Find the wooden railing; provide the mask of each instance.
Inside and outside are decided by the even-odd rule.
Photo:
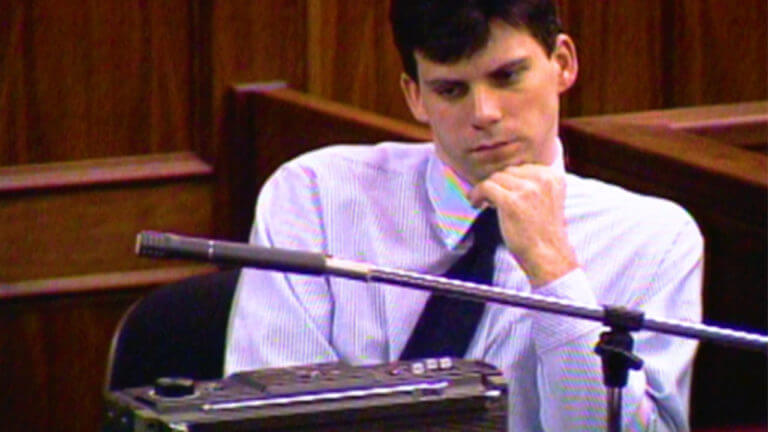
[[[213,170],[191,152],[6,167],[0,168],[0,329],[0,421],[3,430],[15,431],[74,430],[98,430],[102,415],[102,388],[109,346],[116,324],[129,305],[155,286],[213,270],[211,266],[147,260],[136,257],[133,248],[135,233],[142,229],[156,229],[204,235],[212,231]]]

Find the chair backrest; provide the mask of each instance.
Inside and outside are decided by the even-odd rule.
[[[230,308],[240,269],[219,272],[186,279],[157,289],[138,301],[124,314],[113,337],[106,375],[105,390],[110,391],[150,384],[160,377],[184,377],[201,380],[222,378],[223,362]]]

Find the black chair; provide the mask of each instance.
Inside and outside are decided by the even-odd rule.
[[[222,378],[224,351],[231,304],[240,271],[235,269],[189,278],[157,289],[135,303],[123,316],[113,337],[107,368],[105,390],[110,391],[151,384],[159,377],[183,377],[201,380]]]

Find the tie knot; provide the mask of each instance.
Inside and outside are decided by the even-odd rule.
[[[494,247],[501,242],[501,234],[498,221],[497,213],[495,209],[490,207],[483,210],[474,221],[470,229],[470,232],[474,233],[475,238],[474,239],[473,247],[481,245],[488,247]]]

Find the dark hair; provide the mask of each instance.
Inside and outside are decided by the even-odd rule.
[[[418,52],[433,61],[441,63],[451,63],[470,56],[480,50],[487,44],[490,34],[489,22],[496,17],[516,28],[524,28],[551,54],[554,49],[557,36],[561,30],[555,0],[391,0],[390,17],[395,43],[399,51],[405,72],[416,80],[417,71],[414,53]]]

